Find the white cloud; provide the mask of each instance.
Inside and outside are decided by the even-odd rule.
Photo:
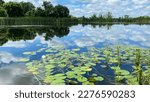
[[[26,70],[26,66],[24,64],[20,64],[19,62],[19,64],[15,63],[16,64],[11,64],[6,66],[2,66],[0,70],[0,85],[16,85],[14,84],[18,85],[33,84],[33,76]]]
[[[134,17],[139,16],[149,15],[150,17],[149,10],[145,9],[143,11],[143,8],[146,8],[149,3],[150,6],[150,0],[87,0],[88,4],[84,5],[85,6],[81,5],[81,7],[75,8],[69,8],[71,9],[71,13],[74,15],[79,16],[84,16],[82,15],[90,16],[94,13],[98,15],[100,14],[104,14],[108,12],[112,12],[112,14],[116,17],[126,15],[126,14]]]
[[[55,3],[56,0],[3,0],[6,2],[12,1],[15,2],[22,2],[20,1],[27,2],[31,2],[36,6],[41,6],[43,2],[44,1],[50,1],[54,4],[56,4],[56,1]]]
[[[127,44],[132,45],[137,44],[139,46],[150,47],[150,39],[149,41],[150,35],[150,29],[146,25],[141,26],[137,25],[130,25],[126,26],[122,25],[114,25],[108,30],[104,27],[98,28],[100,27],[92,28],[91,26],[87,26],[83,27],[80,25],[76,27],[71,27],[70,34],[74,33],[73,34],[73,36],[80,36],[75,39],[73,39],[75,44],[80,47],[92,46],[98,44],[105,43],[118,44]]]
[[[27,44],[32,43],[40,38],[40,36],[36,36],[33,40],[29,40],[23,41],[25,40],[15,41],[9,41],[6,43],[1,46],[3,47],[8,47],[19,48],[23,48],[27,47]]]
[[[34,43],[34,41],[38,41],[42,44],[49,45],[47,46],[54,47],[70,47],[76,45],[80,47],[92,46],[101,43],[110,43],[117,44],[115,43],[126,44],[133,44],[133,42],[138,43],[140,43],[141,46],[150,47],[148,43],[150,43],[149,39],[150,37],[150,31],[149,26],[145,25],[139,26],[141,25],[126,25],[128,26],[120,25],[115,25],[111,26],[111,29],[107,30],[107,27],[100,27],[100,29],[97,25],[96,28],[94,28],[90,25],[88,25],[84,27],[81,26],[83,25],[79,25],[77,26],[73,26],[70,28],[70,32],[68,36],[61,38],[55,37],[50,40],[46,41],[45,40],[44,35],[40,36],[37,36],[34,40],[24,41],[23,40],[14,42],[10,41],[3,45],[2,47],[8,47],[23,48],[29,45],[30,44]],[[145,42],[145,46],[144,44]]]
[[[107,0],[107,3],[111,5],[117,5],[121,3],[121,1],[119,0]]]
[[[150,1],[148,0],[131,0],[136,4],[141,5],[142,4],[146,4],[150,3]]]
[[[11,62],[19,62],[20,58],[18,57],[16,57],[10,53],[6,52],[0,52],[0,64],[3,63],[9,64]]]
[[[26,47],[25,41],[21,40],[19,41],[9,41],[2,46],[3,47],[9,47],[22,48]]]
[[[150,0],[68,0],[68,5],[66,2],[65,4],[70,10],[71,14],[78,17],[81,16],[85,15],[86,16],[90,16],[94,13],[98,15],[101,14],[106,14],[108,12],[112,12],[115,17],[126,15],[126,14],[134,17],[138,16],[142,16],[149,15],[150,17],[149,9],[148,9],[150,4]],[[4,0],[7,1],[28,1],[33,3],[34,5],[39,6],[41,5],[43,0]],[[51,1],[54,5],[59,4],[63,4],[63,1],[59,0],[49,0],[47,1]]]

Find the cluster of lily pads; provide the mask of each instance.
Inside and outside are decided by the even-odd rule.
[[[132,85],[137,84],[150,84],[150,50],[148,49],[143,49],[136,47],[130,46],[132,47],[121,46],[117,46],[109,47],[109,46],[102,48],[97,48],[93,47],[87,48],[87,51],[83,51],[82,52],[80,48],[73,49],[57,48],[42,48],[35,52],[24,52],[25,55],[35,55],[40,52],[44,51],[48,54],[43,55],[40,60],[34,60],[26,64],[27,66],[28,71],[32,73],[35,77],[35,78],[39,83],[40,84],[61,85],[67,84],[72,85],[80,85],[78,84],[87,85],[93,85],[97,82],[101,82],[101,81],[105,80],[105,76],[104,76],[99,73],[100,69],[100,68],[104,68],[113,70],[115,76],[113,76],[115,80],[114,79],[114,84],[128,84]],[[124,65],[128,66],[128,68],[124,69],[121,67]],[[99,68],[95,66],[100,65]],[[131,71],[129,70],[125,70],[127,69],[131,69]]]

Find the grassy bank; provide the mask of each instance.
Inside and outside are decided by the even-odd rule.
[[[0,25],[7,25],[5,26],[10,25],[8,26],[13,25],[48,25],[57,26],[55,25],[62,26],[67,26],[65,25],[69,26],[70,24],[70,26],[79,24],[88,25],[88,24],[95,25],[106,25],[121,24],[126,24],[124,25],[133,24],[150,24],[149,20],[148,22],[144,21],[139,21],[125,22],[119,21],[121,22],[117,21],[110,21],[112,22],[107,21],[93,20],[95,21],[91,20],[93,21],[89,20],[85,20],[87,21],[81,19],[75,18],[60,18],[44,17],[0,17]]]
[[[56,18],[42,17],[21,17],[17,18],[19,17],[15,18],[11,17],[5,18],[7,17],[0,17],[0,25],[59,25],[63,24],[61,25],[66,24],[74,24],[78,22],[77,19],[63,18]]]

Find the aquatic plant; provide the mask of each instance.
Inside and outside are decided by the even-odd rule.
[[[26,52],[22,53],[25,55],[36,55],[36,52],[34,51],[30,52]]]
[[[129,84],[133,85],[142,84],[150,84],[150,50],[146,49],[143,49],[135,47],[129,47],[118,45],[119,46],[115,46],[103,48],[96,48],[92,47],[88,48],[88,51],[82,52],[79,48],[71,49],[66,49],[61,47],[57,48],[51,48],[51,47],[39,49],[37,53],[44,51],[48,54],[42,56],[40,60],[35,60],[26,64],[29,71],[34,74],[35,78],[39,83],[46,84],[56,85],[69,84],[75,84],[92,85],[98,82],[104,81],[106,77],[102,75],[99,68],[107,67],[114,71],[114,80],[115,78],[114,84]],[[121,65],[127,65],[131,67],[129,67],[124,69]],[[23,54],[31,54],[34,52],[28,53],[27,52]],[[101,65],[98,68],[97,65]],[[128,70],[131,69],[130,71]]]
[[[27,62],[31,59],[26,58],[22,58],[18,61],[23,62]]]

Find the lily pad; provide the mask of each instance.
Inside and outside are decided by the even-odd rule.
[[[105,79],[103,77],[99,76],[98,77],[94,77],[95,80],[98,81],[103,81]]]
[[[80,48],[75,48],[77,49],[72,49],[72,51],[76,51],[74,52],[79,51],[80,51]]]
[[[129,75],[131,73],[129,71],[125,70],[121,70],[121,74],[124,75]]]
[[[80,76],[78,76],[76,77],[79,82],[84,82],[88,81],[86,77]]]
[[[23,62],[27,62],[31,59],[26,58],[22,58],[18,61]]]
[[[49,84],[54,85],[65,85],[65,81],[60,79],[56,79],[58,80],[54,80]]]
[[[27,55],[36,55],[36,52],[32,51],[33,52],[25,52],[22,54]]]
[[[48,84],[52,83],[53,80],[54,82],[55,78],[52,76],[47,76],[44,78],[44,82]]]
[[[42,49],[37,50],[37,52],[41,52],[45,50],[45,48],[40,48]]]
[[[86,81],[88,82],[83,82],[82,85],[94,85],[94,83],[90,82]]]
[[[70,72],[66,72],[67,77],[70,78],[75,78],[76,76],[74,72],[72,71],[68,71]]]
[[[50,69],[55,68],[55,66],[53,65],[46,65],[45,68]]]
[[[83,71],[87,71],[88,72],[92,71],[92,68],[87,67],[85,66],[86,67],[81,67],[82,72]]]

